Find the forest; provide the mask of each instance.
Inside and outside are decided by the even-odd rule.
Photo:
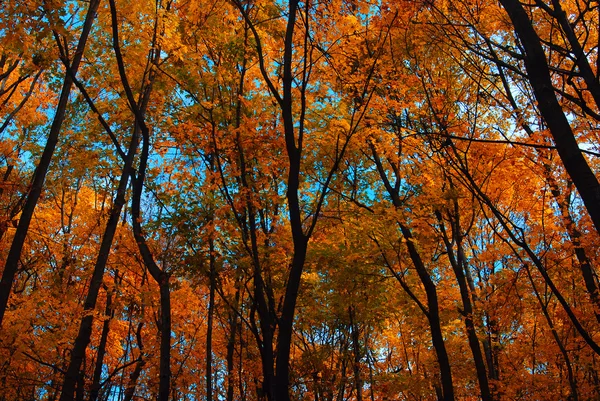
[[[192,401],[427,401],[599,400],[600,395],[600,183],[600,2],[589,0],[0,0],[0,401]]]

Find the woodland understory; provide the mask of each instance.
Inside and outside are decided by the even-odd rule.
[[[172,400],[245,401],[598,400],[600,396],[600,252],[600,2],[585,0],[16,0],[0,1],[0,401],[95,401]]]

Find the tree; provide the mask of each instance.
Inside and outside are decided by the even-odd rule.
[[[406,399],[446,400],[478,397],[494,401],[531,398],[590,400],[600,391],[599,356],[598,232],[594,211],[598,151],[597,6],[586,1],[484,2],[238,1],[64,1],[2,2],[0,10],[0,249],[4,301],[0,343],[0,400],[218,399],[252,401],[281,401],[309,398],[321,401]]]

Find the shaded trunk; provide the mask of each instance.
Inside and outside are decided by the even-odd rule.
[[[209,250],[210,256],[209,265],[209,299],[208,316],[206,342],[206,387],[207,401],[212,401],[213,396],[212,383],[212,338],[215,296],[216,278],[215,249],[214,251],[214,241],[211,237],[209,241]]]
[[[574,183],[598,233],[600,233],[600,185],[597,179],[579,148],[578,144],[570,125],[556,97],[546,56],[539,37],[535,31],[525,9],[518,0],[500,0],[501,3],[511,19],[516,32],[525,51],[524,58],[527,74],[537,101],[539,110],[550,131],[563,164],[568,174]]]
[[[76,401],[84,401],[85,383],[84,373],[85,367],[84,368],[79,374],[77,381],[77,385],[75,393],[76,395]],[[84,363],[85,365],[85,361],[84,359]]]
[[[161,323],[160,332],[161,330],[160,353],[159,376],[159,386],[158,401],[168,401],[169,399],[171,373],[170,368],[170,355],[171,323],[170,283],[169,282],[169,276],[163,273],[159,281],[160,291],[161,314],[160,312]]]
[[[70,76],[77,74],[83,55],[89,34],[93,24],[100,0],[90,0],[88,9],[77,48],[70,67],[71,74],[66,72],[56,111],[42,155],[34,173],[30,189],[26,198],[15,234],[7,257],[5,266],[0,283],[0,328],[7,306],[8,300],[17,270],[21,254],[34,211],[42,191],[44,183],[58,140],[59,135],[64,119],[73,82]]]
[[[139,162],[137,178],[134,170],[130,170],[133,186],[133,194],[131,203],[132,225],[134,236],[145,266],[150,274],[159,286],[160,298],[160,353],[158,401],[169,401],[171,373],[170,368],[171,311],[170,286],[170,275],[158,266],[142,232],[141,198],[145,181],[147,165],[149,157],[150,133],[145,121],[145,116],[156,75],[152,66],[158,62],[160,55],[160,49],[156,47],[158,19],[155,19],[152,47],[149,55],[147,67],[144,73],[141,99],[136,102],[130,85],[127,76],[120,46],[117,12],[114,0],[109,0],[111,15],[113,39],[113,45],[121,82],[126,95],[129,106],[135,117],[134,132],[141,132],[142,146]]]
[[[99,292],[102,285],[102,280],[121,212],[126,200],[126,193],[129,176],[132,174],[132,166],[138,140],[137,135],[134,130],[124,166],[122,172],[116,196],[114,200],[103,236],[101,242],[99,251],[84,304],[84,316],[81,321],[77,336],[71,352],[71,356],[63,384],[60,401],[68,401],[73,400],[75,386],[78,379],[79,373],[86,349],[90,341],[92,331],[93,319],[93,312],[95,308]]]
[[[498,352],[497,346],[499,335],[496,321],[488,316],[487,319],[487,330],[488,334],[483,342],[483,346],[487,364],[490,379],[495,380],[500,380],[500,374]],[[497,393],[499,399],[501,394]]]
[[[356,401],[362,401],[362,389],[363,385],[360,370],[360,364],[361,358],[358,325],[355,319],[355,310],[354,306],[350,306],[348,309],[350,323],[352,343],[353,353],[353,359],[354,385],[356,392]]]
[[[568,379],[571,390],[571,396],[567,399],[574,401],[578,401],[579,398],[576,380],[573,371],[572,365],[569,356],[565,347],[558,334],[548,310],[546,303],[543,300],[536,287],[529,267],[525,264],[526,271],[538,302],[548,325],[551,330],[552,335],[563,357],[567,371]]]
[[[132,224],[135,238],[145,266],[159,286],[160,298],[160,352],[158,401],[168,401],[170,392],[170,382],[171,378],[170,361],[171,317],[170,275],[157,265],[142,233],[140,211],[141,195],[145,168],[143,166],[148,154],[148,141],[146,136],[142,152],[140,172],[138,179],[134,180],[134,195],[132,201]]]
[[[289,165],[286,193],[293,245],[293,256],[287,282],[281,315],[279,319],[279,329],[277,341],[275,400],[280,401],[290,401],[289,390],[290,386],[289,373],[289,366],[295,310],[301,278],[306,256],[309,237],[303,232],[303,222],[299,197],[301,156],[303,147],[303,119],[299,119],[298,136],[294,127],[293,106],[293,39],[299,2],[298,0],[290,0],[288,6],[288,17],[285,35],[283,61],[283,77],[282,81],[283,95],[279,100],[284,129],[285,142]],[[305,112],[304,95],[305,85],[301,91],[302,108],[301,113]],[[303,86],[307,82],[303,80]]]
[[[442,394],[439,398],[445,401],[454,400],[454,394],[451,369],[447,352],[444,342],[439,313],[439,305],[436,288],[435,284],[431,278],[414,243],[414,239],[408,226],[402,223],[398,222],[403,238],[405,239],[410,258],[425,289],[427,300],[427,307],[426,309],[408,288],[404,282],[395,275],[409,294],[418,304],[420,308],[426,316],[430,326],[432,342],[439,364],[442,389]],[[372,143],[368,143],[379,175],[391,199],[393,207],[398,208],[402,207],[402,201],[398,193],[398,189],[394,188],[387,176],[376,148]]]
[[[442,237],[445,245],[450,263],[458,283],[463,309],[460,313],[465,320],[465,327],[468,341],[474,360],[482,401],[489,401],[492,399],[483,355],[481,349],[474,322],[474,309],[472,304],[466,277],[463,271],[464,259],[460,236],[460,227],[458,217],[458,207],[455,202],[455,221],[451,221],[454,242],[458,248],[456,252],[447,234],[442,217],[441,212],[437,211],[435,212],[442,233]]]
[[[234,385],[235,387],[234,378],[234,358],[236,342],[236,338],[238,329],[238,319],[236,311],[231,311],[229,319],[230,333],[228,338],[226,358],[227,372],[227,384],[226,401],[234,401]],[[238,306],[240,295],[239,287],[236,284],[235,303],[234,307],[237,308]],[[242,340],[240,334],[240,342]]]
[[[277,342],[276,374],[275,399],[278,401],[290,401],[289,390],[290,385],[289,376],[289,366],[293,329],[293,322],[300,283],[306,255],[308,238],[307,240],[302,233],[302,238],[294,242],[294,254],[291,268],[287,284],[282,313],[279,320],[279,330]],[[292,223],[292,231],[294,229]]]
[[[102,372],[104,356],[106,352],[106,348],[110,326],[110,321],[112,314],[112,292],[107,292],[107,297],[105,313],[105,318],[103,325],[100,342],[98,348],[93,377],[89,400],[92,401],[97,401],[100,389],[100,383]]]
[[[442,389],[442,400],[447,401],[454,400],[454,395],[450,362],[444,342],[439,311],[439,304],[437,296],[436,286],[428,272],[414,244],[414,240],[410,231],[406,226],[400,224],[401,231],[405,239],[409,254],[425,290],[427,298],[428,311],[427,316],[431,330],[432,344],[435,350],[440,370]]]
[[[137,327],[136,332],[136,339],[138,347],[140,354],[137,360],[133,371],[130,375],[129,382],[124,392],[124,401],[131,401],[134,396],[136,387],[143,368],[145,364],[143,357],[143,344],[142,340],[141,333],[144,323],[140,322]]]

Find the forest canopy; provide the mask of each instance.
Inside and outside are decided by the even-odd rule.
[[[0,1],[0,400],[103,401],[159,400],[255,401],[472,400],[597,400],[600,393],[600,299],[598,274],[600,235],[600,3],[589,0],[275,0],[34,0]]]

